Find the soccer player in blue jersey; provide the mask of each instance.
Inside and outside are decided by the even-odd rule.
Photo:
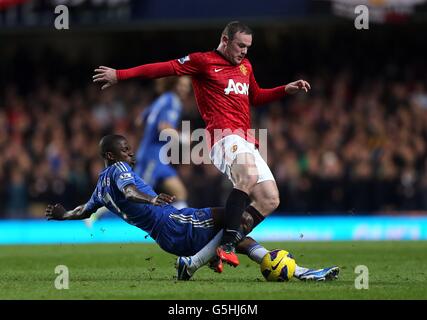
[[[141,114],[136,121],[136,126],[143,128],[143,135],[136,154],[136,163],[134,169],[135,173],[156,190],[161,190],[168,194],[174,195],[175,199],[172,205],[179,209],[187,207],[187,190],[172,165],[162,161],[165,157],[162,147],[169,141],[161,141],[160,134],[163,131],[167,137],[178,139],[179,135],[176,130],[181,117],[183,100],[186,99],[191,91],[191,79],[186,76],[181,77],[169,77],[161,78],[156,80],[156,91],[159,95]],[[83,221],[89,228],[104,214],[109,211],[105,206]],[[179,141],[174,141],[174,143],[179,143]]]
[[[136,165],[134,171],[138,175],[155,190],[159,189],[167,193],[175,196],[176,200],[172,205],[179,209],[187,207],[187,191],[176,171],[171,164],[166,163],[166,152],[163,146],[169,141],[161,141],[159,133],[164,132],[167,137],[179,137],[176,132],[182,111],[182,101],[187,98],[191,90],[191,81],[189,77],[183,77],[173,77],[161,78],[156,80],[156,90],[160,95],[150,106],[143,111],[137,122],[140,126],[144,125],[144,131],[143,136],[136,154]]]
[[[142,180],[132,169],[135,164],[135,156],[126,139],[119,135],[109,135],[102,138],[100,142],[100,151],[105,163],[105,168],[99,175],[97,185],[89,201],[85,204],[68,211],[60,204],[48,205],[45,213],[48,220],[74,220],[87,219],[99,208],[104,206],[127,222],[147,232],[164,251],[179,256],[176,264],[179,280],[189,280],[196,270],[216,257],[216,244],[209,247],[209,243],[221,240],[225,212],[224,208],[204,208],[200,209],[190,208],[178,209],[170,205],[176,197],[165,194],[156,194],[153,189]],[[332,280],[338,276],[339,269],[336,267],[314,270],[297,266],[294,276],[301,280]],[[236,246],[237,252],[246,254],[253,260],[260,263],[267,250],[250,237],[246,237]],[[244,233],[248,234],[256,223],[257,217],[251,213],[245,211],[242,217],[240,226]],[[217,269],[219,264],[214,264]]]

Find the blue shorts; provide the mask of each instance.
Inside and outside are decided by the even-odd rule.
[[[167,178],[177,176],[177,172],[172,166],[163,164],[157,159],[144,159],[136,165],[135,169],[135,173],[141,177],[144,181],[146,183],[151,186],[155,188],[160,184]]]
[[[164,224],[160,231],[156,241],[162,249],[172,254],[179,256],[189,256],[195,254],[207,244],[216,234],[219,230],[214,227],[211,209],[209,208],[198,209],[192,208],[185,208],[183,209],[174,211],[167,216]]]

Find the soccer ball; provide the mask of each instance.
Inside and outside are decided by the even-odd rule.
[[[272,251],[271,251],[264,256],[260,265],[261,272],[267,281],[274,281],[278,282],[289,281],[293,277],[296,267],[296,263],[292,255],[288,252],[284,250],[277,249]]]

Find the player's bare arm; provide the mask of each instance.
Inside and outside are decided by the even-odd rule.
[[[311,88],[310,84],[307,81],[303,80],[298,80],[287,84],[285,88],[286,93],[290,94],[294,94],[300,91],[303,91],[308,92]]]
[[[80,220],[89,218],[93,212],[91,212],[87,210],[85,210],[85,205],[81,205],[72,210],[68,211],[60,204],[56,204],[54,205],[48,205],[45,211],[45,214],[47,218],[47,220]]]
[[[154,197],[141,192],[137,188],[134,184],[132,184],[125,187],[123,192],[127,200],[136,202],[147,203],[155,205],[162,205],[171,203],[175,201],[175,196],[172,196],[162,193]]]
[[[117,83],[118,81],[116,71],[116,69],[111,68],[104,66],[100,66],[100,67],[94,70],[95,74],[93,77],[93,82],[103,84],[101,88],[103,90]]]

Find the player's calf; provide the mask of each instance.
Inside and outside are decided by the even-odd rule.
[[[276,210],[280,203],[280,198],[278,189],[276,184],[274,180],[268,180],[259,183],[254,187],[250,195],[250,196],[253,201],[251,205],[259,211],[263,216],[267,216],[275,210]]]

